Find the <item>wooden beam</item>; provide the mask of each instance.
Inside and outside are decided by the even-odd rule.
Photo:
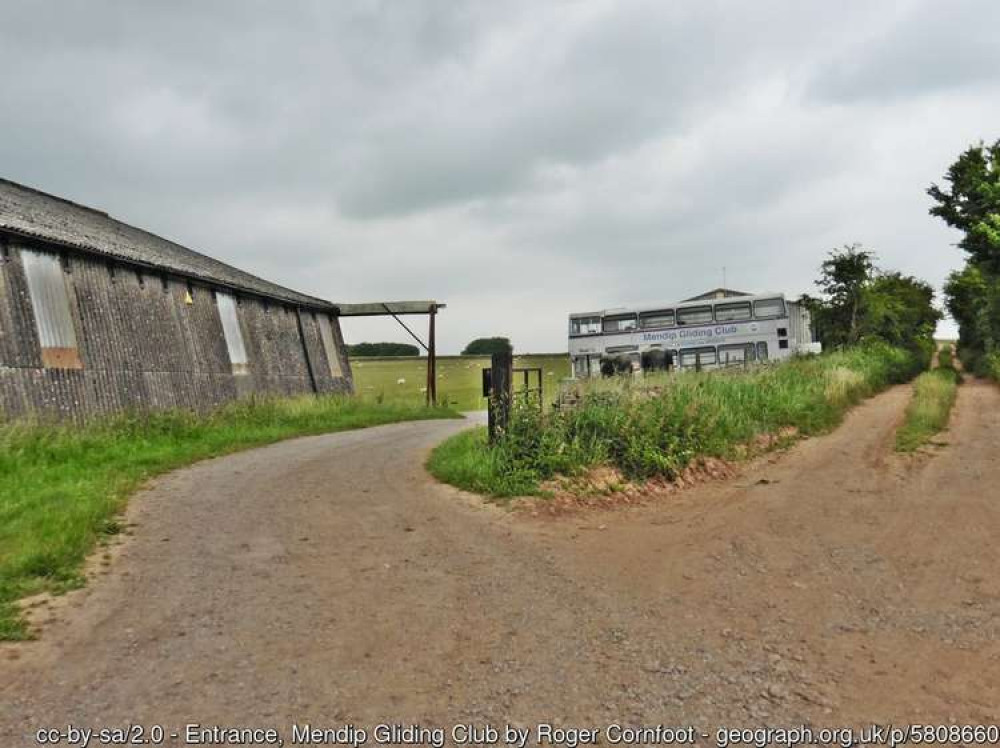
[[[339,308],[339,315],[343,317],[364,316],[375,316],[431,314],[438,309],[445,308],[446,305],[432,300],[423,300],[421,301],[394,301],[350,304],[340,303],[335,305]]]

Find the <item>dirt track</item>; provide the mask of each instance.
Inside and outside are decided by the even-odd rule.
[[[720,725],[1000,722],[1000,459],[1000,390],[972,381],[962,387],[947,446],[909,460],[891,455],[891,438],[909,392],[899,387],[855,409],[841,429],[752,467],[735,480],[702,486],[640,509],[589,512],[545,519],[507,513],[431,482],[420,466],[429,447],[464,426],[454,422],[423,422],[303,439],[200,464],[159,480],[134,500],[128,517],[138,525],[109,570],[85,590],[38,610],[49,622],[39,643],[0,647],[0,745],[35,745],[26,735],[41,726],[153,724],[270,725],[411,722],[448,726],[459,721],[690,724],[709,731]]]

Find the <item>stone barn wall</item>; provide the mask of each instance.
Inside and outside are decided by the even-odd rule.
[[[7,418],[34,413],[75,417],[119,411],[176,408],[207,409],[249,394],[350,393],[354,386],[335,308],[309,307],[210,284],[18,236],[0,235],[0,411]],[[235,322],[245,350],[245,363],[231,360],[232,343],[228,345],[219,304],[222,293],[235,299]],[[41,292],[36,273],[30,286],[24,257],[48,270]],[[60,262],[61,279],[51,266],[53,256]],[[63,287],[69,307],[58,309]],[[39,303],[51,309],[37,314]]]

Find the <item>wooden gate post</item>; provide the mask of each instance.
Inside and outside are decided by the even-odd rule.
[[[435,327],[436,306],[432,305],[429,311],[429,333],[427,349],[428,356],[427,369],[426,406],[437,406],[437,381]]]
[[[495,441],[498,435],[502,435],[508,429],[513,388],[513,352],[499,352],[492,355],[488,419],[489,439],[491,443]]]

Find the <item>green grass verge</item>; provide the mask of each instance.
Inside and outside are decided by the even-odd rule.
[[[332,432],[407,420],[454,417],[453,411],[400,403],[374,404],[347,397],[306,397],[285,399],[252,399],[230,404],[208,415],[182,411],[111,417],[77,426],[18,422],[0,425],[0,640],[24,639],[30,634],[17,612],[15,601],[24,596],[44,591],[59,592],[81,585],[81,564],[98,540],[121,531],[114,517],[123,507],[127,496],[148,478],[195,461],[296,436]]]
[[[982,370],[983,375],[1000,383],[1000,353],[992,353],[983,357]]]
[[[419,404],[425,400],[426,372],[426,358],[358,358],[351,361],[356,390],[360,398],[370,402],[401,403]],[[440,403],[461,411],[484,410],[487,402],[482,396],[482,369],[490,367],[490,357],[456,356],[438,358],[438,398]],[[513,365],[518,368],[543,368],[543,386],[548,400],[554,399],[560,381],[570,375],[570,362],[568,354],[517,356]]]
[[[951,410],[957,397],[957,388],[962,378],[953,367],[952,353],[950,346],[944,346],[939,352],[939,368],[921,374],[915,381],[912,397],[905,414],[904,422],[896,433],[895,450],[901,452],[912,452],[930,441],[932,437],[947,427]]]
[[[598,465],[614,466],[630,479],[641,480],[657,476],[674,477],[697,456],[739,457],[756,437],[794,427],[801,434],[823,433],[838,424],[849,407],[894,383],[908,381],[927,364],[921,356],[884,345],[874,345],[742,371],[690,372],[652,377],[637,385],[630,381],[598,382],[585,386],[578,406],[541,415],[535,407],[516,408],[508,434],[494,447],[487,447],[482,431],[465,432],[441,444],[430,456],[427,468],[441,481],[495,497],[540,494],[540,483],[557,475],[573,476]]]

